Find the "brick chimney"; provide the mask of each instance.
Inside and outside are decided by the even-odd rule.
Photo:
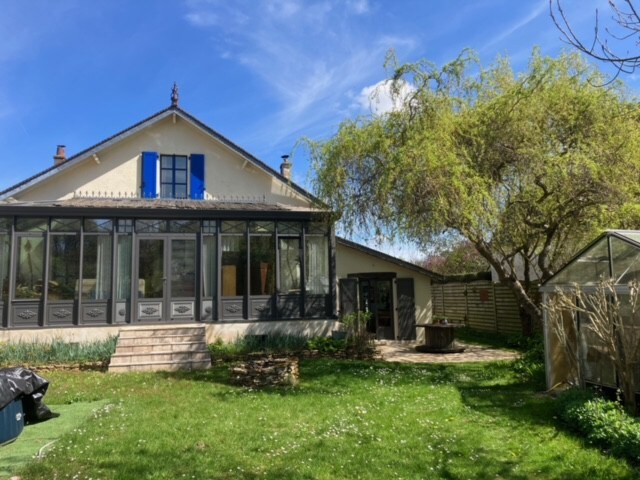
[[[289,161],[289,155],[282,155],[283,162],[280,166],[280,171],[282,176],[286,178],[287,180],[291,180],[291,173],[292,165]]]
[[[65,145],[57,145],[57,148],[56,153],[53,158],[54,160],[54,165],[59,165],[65,161],[67,160],[65,149]]]

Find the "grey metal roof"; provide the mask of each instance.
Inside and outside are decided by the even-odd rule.
[[[191,123],[238,154],[261,170],[275,177],[315,203],[322,205],[321,201],[311,193],[283,176],[265,163],[202,122],[177,106],[171,106],[164,109],[80,152],[70,157],[62,163],[50,167],[0,192],[0,200],[7,198],[58,173],[63,171],[105,148],[171,115],[177,115]]]

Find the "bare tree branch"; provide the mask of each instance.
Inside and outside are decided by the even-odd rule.
[[[640,65],[640,14],[633,4],[633,0],[609,0],[609,6],[612,12],[610,21],[622,31],[622,34],[607,25],[602,29],[600,13],[596,8],[595,15],[593,37],[586,40],[577,34],[560,0],[549,0],[550,16],[566,42],[573,46],[585,54],[599,61],[611,64],[617,69],[614,79],[621,73],[633,73]],[[634,45],[637,49],[633,51],[625,50],[623,43],[635,38]],[[615,42],[609,42],[610,38]]]

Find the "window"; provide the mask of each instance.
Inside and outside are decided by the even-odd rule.
[[[142,198],[153,199],[157,198],[174,199],[205,199],[205,158],[204,154],[193,153],[189,155],[183,154],[162,154],[146,151],[141,154],[141,175],[140,194]]]
[[[221,236],[221,249],[222,255],[221,262],[222,297],[237,296],[243,296],[246,290],[245,283],[246,276],[247,246],[246,237],[238,235]]]
[[[280,293],[299,293],[301,289],[301,276],[300,271],[301,267],[300,254],[300,238],[279,238],[279,247],[280,253],[279,257],[280,269]]]
[[[307,236],[305,242],[305,277],[306,291],[311,294],[329,294],[329,258],[328,241],[327,237],[313,236]]]
[[[49,276],[47,292],[49,300],[72,300],[76,297],[79,279],[79,266],[80,240],[78,235],[53,235],[50,237],[49,260]]]
[[[160,176],[161,198],[168,198],[183,199],[188,197],[188,186],[187,181],[188,177],[187,156],[175,155],[161,155],[160,160]]]
[[[38,237],[20,236],[17,240],[17,254],[15,298],[20,299],[40,299],[42,295],[42,290],[44,274],[44,248],[45,242],[43,237]]]
[[[112,237],[108,235],[86,235],[83,240],[83,275],[81,296],[83,300],[108,300],[111,296]]]

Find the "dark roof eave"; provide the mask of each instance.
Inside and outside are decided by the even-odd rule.
[[[0,215],[13,216],[22,215],[26,216],[97,217],[127,217],[150,218],[158,217],[167,218],[196,218],[241,219],[246,220],[267,218],[299,220],[313,219],[326,213],[319,211],[297,211],[275,208],[271,209],[267,208],[255,209],[248,208],[244,209],[209,208],[191,209],[165,208],[108,207],[102,206],[95,207],[87,206],[71,206],[67,207],[56,205],[38,205],[30,206],[5,204],[0,206]]]

